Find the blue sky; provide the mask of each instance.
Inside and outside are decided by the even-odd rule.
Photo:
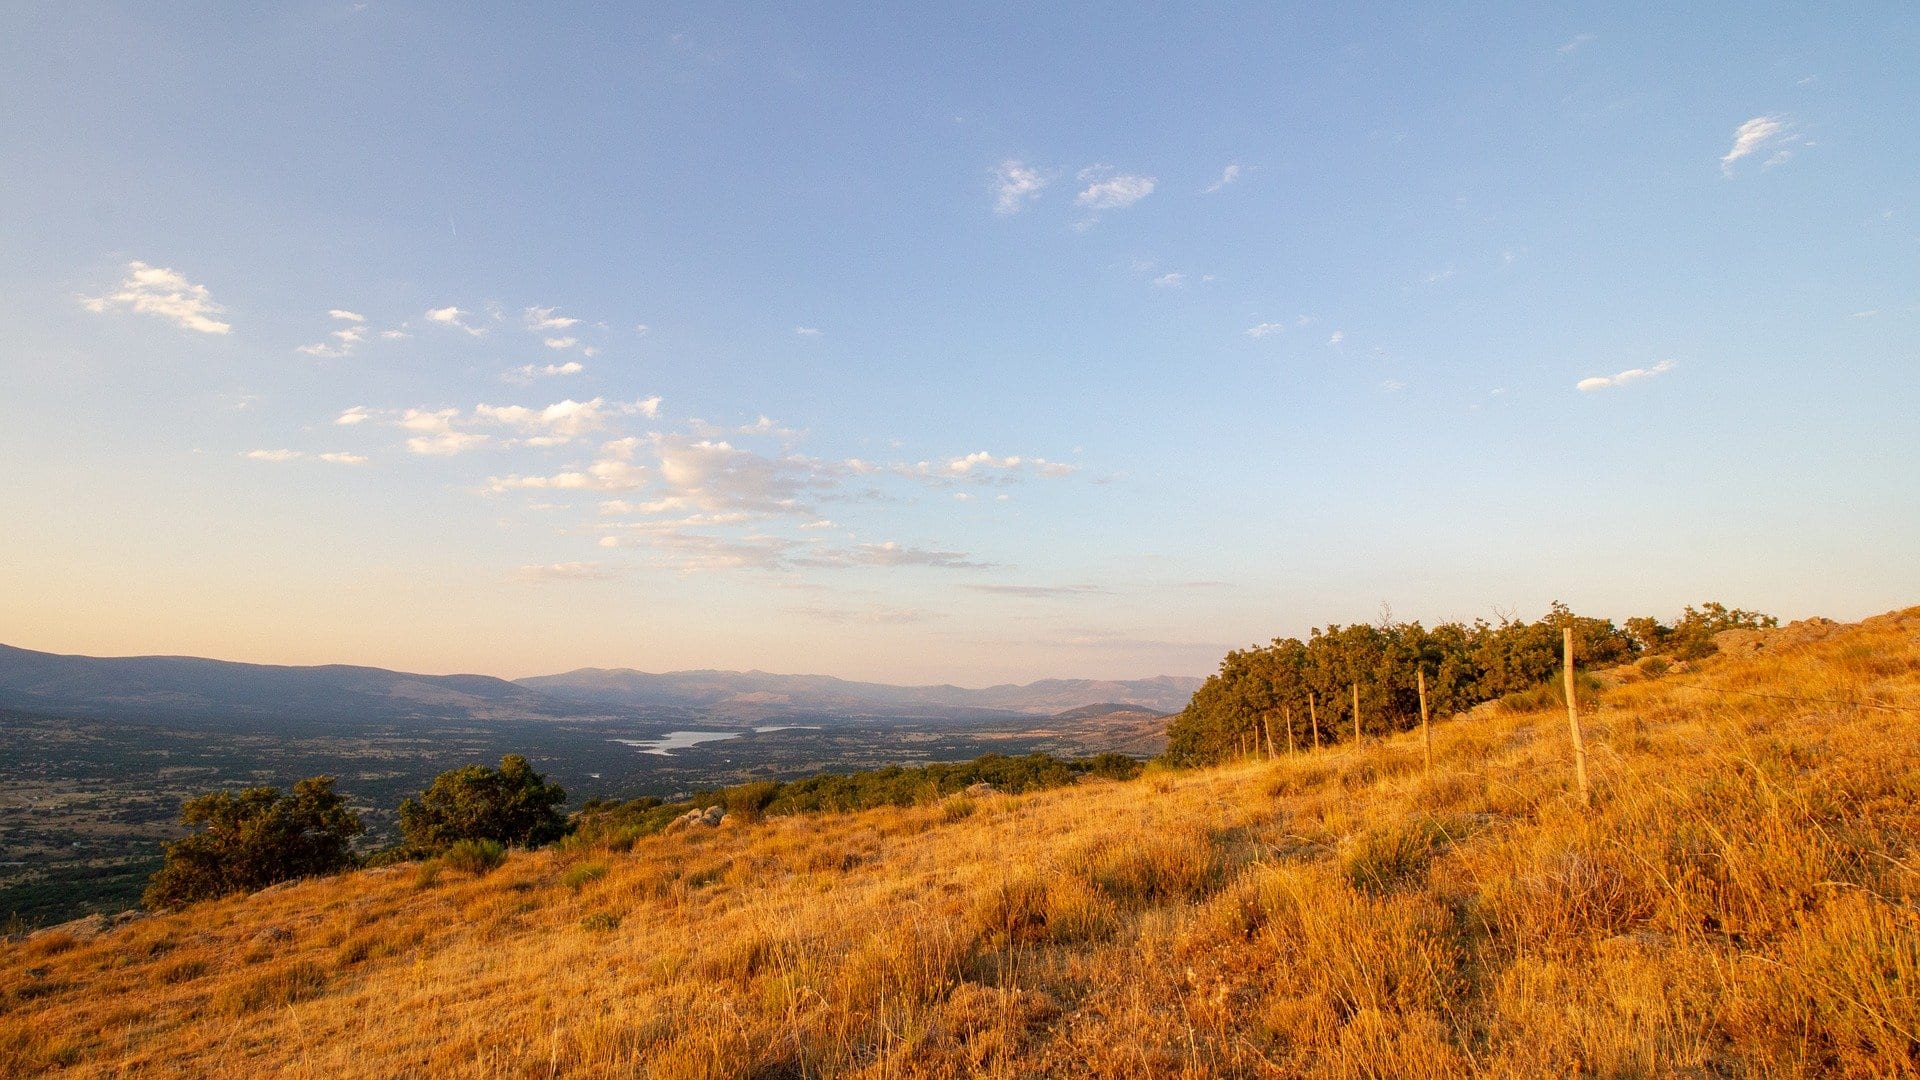
[[[1336,620],[1536,615],[1554,598],[1600,615],[1664,614],[1707,598],[1785,614],[1854,617],[1916,601],[1920,156],[1914,141],[1920,13],[1904,4],[1601,10],[1218,7],[1205,16],[1152,6],[1006,7],[950,15],[876,6],[652,6],[645,12],[369,2],[279,5],[20,4],[0,53],[0,345],[9,526],[0,536],[0,640],[32,648],[528,674],[580,666],[769,668],[913,682],[1207,672],[1225,649]]]

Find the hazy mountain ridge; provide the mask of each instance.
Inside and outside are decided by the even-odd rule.
[[[656,673],[627,669],[584,668],[565,673],[516,680],[519,685],[558,697],[612,708],[653,706],[710,707],[734,703],[814,709],[853,708],[948,708],[996,710],[1045,715],[1092,705],[1137,707],[1159,712],[1179,711],[1203,680],[1195,677],[1160,676],[1131,680],[1047,679],[1027,684],[1001,684],[975,690],[951,685],[900,686],[847,680],[826,676],[708,670]]]
[[[953,686],[900,687],[810,675],[780,675],[761,672],[694,671],[653,674],[626,669],[589,669],[513,681],[482,675],[426,675],[353,665],[279,666],[176,656],[100,657],[56,654],[0,645],[0,706],[79,715],[219,716],[312,720],[350,715],[368,719],[529,719],[578,717],[661,709],[746,709],[761,714],[800,711],[899,709],[982,710],[1047,715],[1091,704],[1120,704],[1167,712],[1182,708],[1201,679],[1164,676],[1130,681],[1054,679],[974,690]]]

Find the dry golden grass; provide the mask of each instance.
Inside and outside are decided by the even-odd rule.
[[[0,950],[0,1074],[582,1077],[1021,1076],[1915,1076],[1920,1063],[1920,608],[1815,643],[1617,687],[1587,717],[1596,805],[1585,812],[1569,796],[1564,714],[1492,715],[1438,725],[1436,770],[1425,773],[1416,735],[1263,763],[836,817],[786,818],[643,839],[629,852],[516,853],[491,874],[364,872],[143,920],[90,941],[53,932]]]

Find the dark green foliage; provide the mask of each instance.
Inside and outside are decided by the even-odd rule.
[[[236,893],[255,891],[278,882],[339,872],[353,865],[352,839],[363,831],[362,821],[332,788],[334,777],[320,776],[298,781],[288,796],[271,787],[203,794],[183,803],[180,820],[187,825],[205,825],[204,830],[165,845],[165,861],[145,891],[144,902],[149,908],[168,908]]]
[[[504,862],[506,855],[506,847],[499,842],[487,839],[468,839],[454,842],[440,856],[440,862],[450,869],[478,876],[484,875]]]
[[[1573,628],[1577,665],[1588,670],[1619,665],[1647,651],[1695,657],[1713,651],[1712,635],[1729,628],[1774,626],[1771,618],[1709,602],[1699,612],[1691,607],[1671,629],[1651,619],[1630,619],[1624,630],[1605,620],[1578,616],[1557,602],[1539,622],[1447,623],[1428,629],[1417,623],[1354,624],[1312,630],[1308,640],[1277,639],[1269,646],[1232,651],[1170,725],[1167,759],[1178,766],[1221,762],[1263,738],[1269,724],[1276,749],[1286,746],[1286,721],[1290,713],[1296,747],[1309,747],[1309,709],[1317,712],[1322,744],[1353,737],[1353,686],[1358,683],[1364,732],[1372,735],[1418,726],[1417,671],[1425,670],[1430,711],[1436,717],[1462,712],[1488,700],[1558,701],[1559,690],[1548,687],[1562,669],[1562,629]]]
[[[1722,631],[1733,629],[1763,629],[1778,626],[1777,618],[1741,609],[1730,609],[1719,603],[1707,602],[1698,610],[1690,606],[1685,608],[1681,619],[1670,628],[1647,616],[1626,620],[1625,629],[1642,652],[1665,655],[1681,660],[1698,659],[1718,651],[1712,638]]]
[[[427,854],[443,851],[461,840],[488,840],[516,846],[538,846],[559,838],[567,827],[557,808],[565,801],[565,791],[534,771],[523,756],[512,754],[504,756],[498,769],[473,764],[441,774],[418,799],[407,799],[399,809],[399,826],[409,848]]]
[[[848,775],[823,774],[789,782],[761,781],[698,795],[689,800],[667,803],[650,796],[626,802],[589,802],[576,817],[573,843],[626,850],[638,836],[658,831],[689,810],[724,804],[730,813],[749,816],[825,812],[847,812],[883,806],[905,806],[931,802],[984,781],[1002,792],[1017,793],[1071,784],[1086,776],[1131,780],[1143,769],[1139,760],[1111,753],[1081,759],[1060,759],[1040,752],[1016,757],[992,754],[964,763],[938,763],[913,767],[896,766]]]

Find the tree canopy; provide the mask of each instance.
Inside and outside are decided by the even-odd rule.
[[[271,786],[204,794],[182,803],[181,822],[205,826],[204,830],[165,845],[165,861],[145,892],[144,901],[149,908],[167,908],[241,892],[252,892],[282,881],[334,873],[353,865],[352,839],[365,829],[360,818],[332,788],[334,777],[318,776],[298,781],[286,796]]]
[[[1557,602],[1540,621],[1445,623],[1429,628],[1412,621],[1313,628],[1307,640],[1275,639],[1271,645],[1232,651],[1170,725],[1167,758],[1175,764],[1205,764],[1227,758],[1248,741],[1261,739],[1269,723],[1278,748],[1286,745],[1285,726],[1291,717],[1296,746],[1310,746],[1310,718],[1316,718],[1322,743],[1353,737],[1353,689],[1357,684],[1365,732],[1405,730],[1418,722],[1417,672],[1424,671],[1430,712],[1439,717],[1545,684],[1560,670],[1562,629],[1573,628],[1577,663],[1590,669],[1625,663],[1646,652],[1691,658],[1713,652],[1712,635],[1729,628],[1775,626],[1773,618],[1709,602],[1700,610],[1689,607],[1676,625],[1669,627],[1652,618],[1631,619],[1623,629],[1606,620],[1579,616]]]
[[[409,847],[421,853],[437,853],[462,840],[490,840],[505,844],[530,847],[556,840],[566,832],[566,821],[557,809],[566,799],[563,788],[546,780],[520,754],[503,756],[499,768],[471,765],[440,774],[419,798],[405,800],[399,810],[399,827]]]

